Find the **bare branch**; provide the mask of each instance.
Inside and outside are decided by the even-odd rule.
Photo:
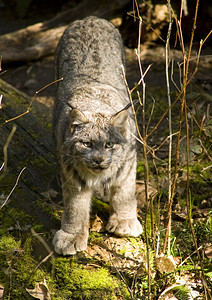
[[[1,204],[0,210],[6,205],[10,197],[14,191],[17,186],[21,176],[23,172],[26,168],[25,166],[20,172],[18,176],[15,184],[7,197],[2,205]]]

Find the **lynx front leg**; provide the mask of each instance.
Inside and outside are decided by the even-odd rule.
[[[124,180],[119,186],[115,186],[111,188],[111,201],[110,199],[111,211],[109,221],[106,227],[106,230],[115,234],[119,236],[132,236],[136,237],[140,235],[143,231],[142,227],[140,223],[137,218],[137,202],[135,197],[135,176],[132,176],[134,179],[133,181]]]
[[[79,251],[84,251],[87,247],[87,243],[89,232],[89,217],[90,205],[91,193],[90,189],[86,188],[79,192],[74,192],[66,185],[68,184],[63,184],[64,211],[61,224],[61,230],[57,231],[53,239],[53,243],[55,250],[58,254],[68,255],[72,255]]]

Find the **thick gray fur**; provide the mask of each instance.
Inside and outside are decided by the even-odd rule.
[[[131,110],[121,110],[130,102],[123,76],[124,55],[121,37],[117,29],[108,21],[94,17],[88,17],[83,20],[73,22],[65,31],[59,43],[56,53],[56,79],[64,78],[58,83],[54,111],[54,130],[57,155],[60,166],[64,207],[64,211],[61,224],[61,228],[55,235],[53,242],[56,252],[65,255],[70,255],[86,249],[89,230],[89,217],[92,194],[97,193],[110,201],[110,216],[106,230],[120,236],[139,236],[142,232],[142,228],[137,218],[137,204],[135,196],[136,166],[136,143],[134,138],[135,132],[135,125]]]

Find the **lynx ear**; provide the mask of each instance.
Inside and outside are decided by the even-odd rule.
[[[81,125],[85,123],[88,123],[89,121],[87,117],[79,110],[77,109],[73,109],[70,114],[70,128],[72,133],[75,127],[76,126]]]
[[[128,114],[126,110],[123,110],[117,114],[116,115],[112,117],[111,122],[112,125],[116,128],[123,134],[125,133],[126,122],[128,117]]]

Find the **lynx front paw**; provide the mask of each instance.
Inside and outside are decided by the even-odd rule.
[[[60,229],[61,230],[57,231],[54,237],[53,242],[54,248],[56,253],[66,255],[71,255],[76,254],[76,252],[85,250],[87,248],[88,232],[85,233],[87,234],[70,234]]]
[[[107,231],[115,234],[118,236],[132,236],[136,237],[140,235],[143,231],[142,227],[140,223],[137,219],[120,219],[116,216],[115,215],[111,216],[107,225],[106,228]]]

